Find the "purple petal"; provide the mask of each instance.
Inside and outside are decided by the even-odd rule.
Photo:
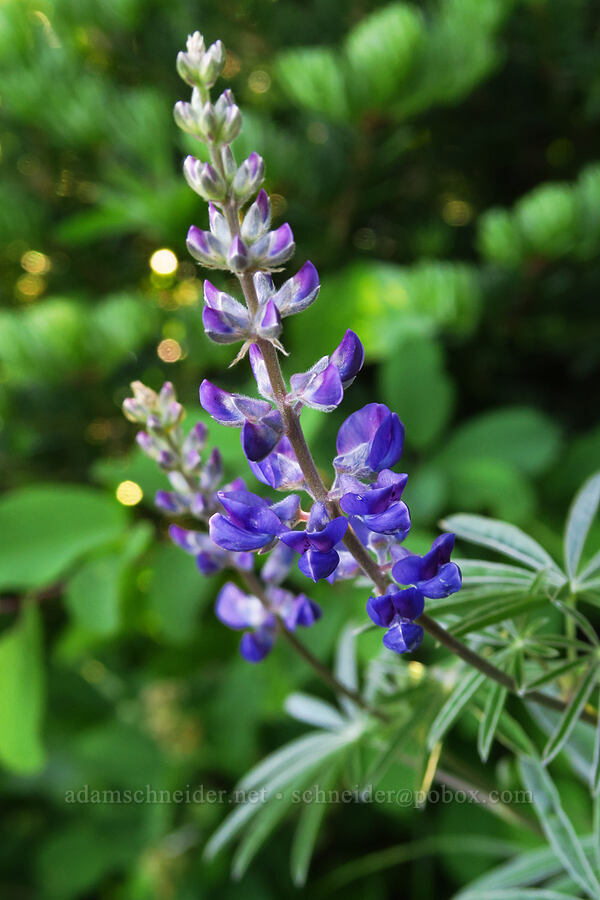
[[[307,532],[307,536],[310,544],[313,549],[323,552],[329,551],[341,541],[347,531],[348,521],[344,516],[334,518],[321,531]]]
[[[324,553],[317,550],[309,549],[300,557],[298,564],[300,571],[315,582],[328,576],[333,573],[339,562],[339,555],[334,549]]]
[[[369,464],[372,470],[377,472],[394,465],[399,459],[402,454],[404,439],[404,427],[395,412],[384,420],[378,429],[373,439],[369,456]]]
[[[244,424],[245,418],[239,410],[235,402],[235,396],[219,388],[215,385],[205,379],[201,384],[199,393],[201,406],[217,421],[225,425],[238,427]]]
[[[344,388],[348,386],[354,379],[363,366],[365,354],[364,349],[357,335],[352,330],[347,330],[341,342],[331,356],[330,361],[337,367]]]
[[[450,562],[442,565],[437,574],[433,578],[419,583],[419,588],[426,597],[434,599],[444,598],[460,590],[462,583],[462,576],[459,567],[454,563]]]
[[[246,421],[242,428],[241,439],[243,451],[250,462],[260,462],[273,450],[283,435],[283,424],[281,416],[278,410],[271,410],[271,412],[255,423]]]
[[[240,653],[248,662],[255,663],[259,662],[269,653],[273,646],[275,639],[275,633],[273,629],[264,627],[254,632],[248,632],[243,635],[240,642]]]
[[[310,306],[316,298],[319,292],[319,279],[316,267],[308,260],[295,275],[283,284],[273,297],[282,317],[287,316],[301,312]]]
[[[209,533],[212,540],[221,548],[236,552],[258,550],[270,543],[273,536],[269,533],[262,533],[258,531],[249,531],[236,525],[218,512],[209,519]]]
[[[388,630],[383,637],[383,643],[389,649],[397,653],[401,654],[412,651],[418,648],[422,641],[423,637],[423,629],[419,626],[413,623],[406,623],[398,621],[393,624]]]
[[[312,408],[326,412],[330,412],[340,404],[344,397],[342,384],[338,370],[335,365],[329,364],[321,373],[312,378],[299,396],[302,403]]]
[[[397,534],[399,540],[403,540],[410,531],[411,524],[410,513],[406,504],[401,501],[392,503],[385,512],[373,515],[362,516],[362,520],[369,529],[377,533],[384,534]]]
[[[396,613],[390,594],[386,594],[379,596],[373,596],[369,597],[366,608],[367,613],[372,621],[377,625],[381,627],[389,627],[395,617]]]
[[[274,395],[272,389],[271,384],[262,353],[257,344],[253,343],[250,347],[249,352],[250,365],[260,394],[268,399],[272,399]]]
[[[276,502],[271,504],[270,509],[276,515],[283,525],[290,526],[297,521],[300,505],[300,498],[294,494],[290,495]]]
[[[273,338],[278,336],[281,332],[282,328],[281,317],[278,309],[273,300],[274,299],[270,299],[265,306],[264,313],[260,322],[259,327],[260,334],[265,338]]]
[[[280,536],[280,541],[293,550],[298,553],[303,553],[309,549],[310,545],[305,530],[300,531],[290,531]]]
[[[222,623],[233,629],[243,629],[249,627],[257,627],[261,625],[268,614],[260,601],[257,597],[245,594],[238,586],[231,582],[227,582],[219,591],[215,606],[215,614]]]
[[[219,491],[217,497],[233,523],[237,526],[252,532],[269,535],[271,537],[282,531],[282,525],[278,516],[268,505],[264,499],[247,491]],[[253,549],[251,547],[234,549]]]
[[[413,587],[391,593],[390,595],[395,611],[401,618],[413,620],[418,618],[423,612],[424,608],[424,596],[421,590]]]

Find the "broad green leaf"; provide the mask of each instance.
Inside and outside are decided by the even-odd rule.
[[[322,802],[314,799],[303,806],[295,832],[291,852],[290,863],[292,879],[297,888],[305,885],[320,826],[328,806],[326,801]],[[326,792],[332,787],[336,780],[339,766],[336,762],[318,778],[318,788]]]
[[[314,112],[325,114],[335,120],[345,120],[349,114],[349,106],[343,69],[335,52],[325,47],[311,47],[291,50],[281,53],[276,62],[276,70],[281,87],[292,101]]]
[[[43,767],[45,755],[41,740],[41,731],[44,703],[44,677],[42,637],[39,611],[36,605],[31,602],[26,604],[16,624],[0,636],[0,762],[8,768],[24,775],[38,771]]]
[[[532,538],[514,525],[482,516],[467,514],[455,514],[444,520],[441,525],[447,530],[456,533],[458,538],[487,547],[515,559],[536,570],[547,569],[561,577],[564,584],[565,579],[557,565],[545,550]]]
[[[522,757],[519,761],[522,779],[526,788],[531,791],[536,812],[543,830],[547,838],[565,869],[583,890],[594,900],[600,896],[600,885],[588,861],[579,839],[570,821],[564,812],[557,789],[539,760],[534,757]]]
[[[422,336],[399,344],[397,352],[389,356],[379,368],[382,398],[391,408],[397,411],[406,428],[407,438],[411,445],[419,449],[428,446],[444,428],[452,413],[454,398],[453,384],[444,371],[441,345],[427,336]]]
[[[597,665],[592,665],[585,674],[569,702],[559,722],[557,729],[544,748],[543,757],[543,762],[548,763],[558,754],[567,740],[583,709],[596,682],[598,672]]]
[[[427,743],[430,750],[440,741],[469,701],[485,681],[485,675],[476,670],[468,670],[457,684],[437,715],[430,730]]]
[[[348,720],[344,718],[334,706],[318,698],[298,692],[290,695],[286,698],[284,706],[286,712],[294,718],[317,727],[336,731],[348,725]]]
[[[95,634],[105,636],[115,632],[120,623],[121,581],[123,570],[123,561],[119,555],[112,553],[93,558],[83,564],[69,581],[65,596],[65,603],[74,621],[83,628]]]
[[[25,589],[45,586],[63,575],[76,560],[90,551],[119,537],[125,530],[128,518],[125,510],[116,500],[100,491],[77,485],[44,485],[24,488],[5,495],[0,502],[0,532],[2,536],[0,547],[0,588]]]
[[[214,580],[201,576],[192,557],[170,544],[163,544],[158,546],[152,560],[153,566],[153,578],[149,588],[148,603],[158,616],[161,632],[169,641],[180,642],[189,640],[193,630],[197,615],[202,606],[210,597],[214,597],[216,586]]]
[[[574,499],[568,515],[565,533],[565,562],[567,574],[572,581],[575,577],[590,527],[596,515],[600,501],[600,471],[586,481]]]
[[[560,434],[554,422],[547,416],[533,408],[516,406],[490,411],[468,422],[457,430],[441,452],[443,461],[485,459],[498,459],[511,464],[520,471],[529,474],[535,474],[547,468],[556,458],[560,445]]]
[[[487,761],[496,730],[502,713],[508,692],[507,689],[498,683],[494,682],[491,686],[488,694],[478,732],[478,752],[483,762]]]
[[[413,63],[424,33],[422,21],[415,8],[403,3],[391,3],[373,12],[357,24],[348,34],[345,48],[349,71],[349,84],[358,107],[366,109],[380,107],[393,97]]]

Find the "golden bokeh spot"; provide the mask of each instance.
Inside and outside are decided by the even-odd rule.
[[[167,248],[162,248],[154,252],[150,259],[150,267],[157,275],[171,275],[177,270],[178,264],[178,260],[174,252]]]
[[[271,85],[271,78],[267,72],[259,69],[252,72],[248,78],[248,85],[251,91],[261,94],[267,92]]]
[[[226,53],[226,58],[222,74],[224,78],[229,79],[233,78],[241,69],[241,62],[240,57],[228,49]]]
[[[30,274],[36,275],[45,274],[50,271],[51,265],[49,257],[40,251],[29,250],[22,255],[20,262],[23,269]]]
[[[172,298],[178,306],[192,306],[198,303],[200,296],[200,284],[195,278],[183,280],[173,291]]]
[[[20,299],[28,302],[34,300],[42,294],[46,287],[46,280],[39,275],[31,274],[25,274],[18,279],[16,283],[16,290]]]
[[[116,490],[116,499],[122,504],[128,506],[133,506],[138,504],[143,498],[143,492],[139,484],[133,481],[127,480],[120,483]]]
[[[472,219],[474,214],[474,210],[472,205],[466,201],[454,198],[446,200],[442,208],[442,217],[447,224],[453,227],[461,227],[467,225]]]
[[[425,674],[425,666],[417,660],[413,660],[408,663],[408,670],[410,681],[415,684],[417,684],[421,682]]]
[[[175,339],[167,338],[160,342],[157,348],[157,355],[163,362],[170,363],[176,362],[182,358],[182,349],[180,344]]]
[[[83,678],[91,684],[98,684],[103,680],[106,674],[106,669],[103,663],[98,660],[91,659],[83,663],[80,670]]]
[[[285,213],[288,205],[286,198],[283,195],[276,193],[270,195],[271,203],[272,214],[274,218],[281,216]]]

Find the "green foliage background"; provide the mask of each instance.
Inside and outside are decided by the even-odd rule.
[[[366,343],[368,366],[335,416],[306,418],[318,461],[326,468],[341,417],[375,397],[395,408],[407,426],[408,495],[418,544],[434,534],[439,517],[459,510],[506,518],[557,550],[568,500],[599,462],[600,276],[600,17],[594,0],[447,0],[386,4],[337,0],[227,0],[191,3],[184,0],[6,0],[0,6],[0,355],[3,497],[0,503],[0,750],[2,895],[12,899],[238,897],[224,859],[202,863],[200,849],[226,810],[219,804],[68,804],[64,792],[81,789],[229,788],[259,758],[299,732],[282,710],[286,694],[313,685],[311,674],[282,647],[251,671],[237,656],[235,636],[215,622],[211,609],[217,583],[199,578],[191,559],[170,546],[151,500],[163,477],[132,448],[133,432],[119,411],[132,378],[157,386],[170,377],[193,418],[200,416],[196,391],[202,376],[243,390],[244,366],[226,372],[228,352],[207,342],[200,322],[201,275],[185,254],[185,234],[191,221],[203,226],[206,212],[180,176],[181,159],[198,148],[172,124],[171,105],[186,93],[174,70],[175,54],[195,28],[227,43],[227,78],[246,116],[238,154],[257,149],[264,157],[277,220],[292,223],[300,261],[313,259],[324,285],[317,303],[285,332],[295,372],[330,350],[350,326]],[[320,835],[313,867],[314,890],[372,900],[394,895],[399,882],[413,899],[445,896],[494,863],[493,842],[536,843],[527,831],[465,804],[432,805],[427,811],[356,804],[332,809]],[[377,868],[368,878],[331,879],[337,867],[375,850],[465,830],[492,838],[482,851],[440,847],[431,864],[399,859],[400,869]],[[284,824],[244,878],[244,898],[292,896],[287,859],[291,833]],[[327,615],[310,636],[315,651],[327,658],[347,618],[363,619],[362,592],[317,587]],[[211,424],[212,439],[223,444],[229,474],[243,474],[237,435]],[[499,785],[512,781],[505,759],[495,754],[486,768],[475,762],[476,775]],[[564,770],[564,798],[576,826],[588,801]],[[167,246],[179,257],[177,272],[160,276],[148,266],[153,251]],[[134,480],[145,492],[141,504],[128,510],[115,500],[116,486]],[[161,362],[156,348],[165,339],[182,357],[174,363]],[[365,660],[378,650],[369,635],[359,646]],[[458,757],[471,732],[453,735]],[[425,664],[435,651],[426,642],[418,657]]]

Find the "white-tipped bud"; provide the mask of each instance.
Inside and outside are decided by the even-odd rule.
[[[254,151],[247,159],[242,162],[235,175],[233,180],[232,187],[235,198],[242,203],[257,192],[264,178],[264,160]]]
[[[226,58],[226,53],[223,43],[219,40],[210,46],[206,52],[199,66],[199,74],[205,87],[209,88],[213,86],[223,69]]]
[[[202,136],[202,132],[199,125],[197,116],[190,103],[183,101],[179,101],[175,104],[173,112],[175,121],[179,128],[188,133],[198,137]]]
[[[220,202],[226,199],[227,190],[227,186],[225,181],[219,173],[208,163],[204,163],[189,155],[184,162],[183,168],[185,177],[190,187],[206,201],[215,201]]]

